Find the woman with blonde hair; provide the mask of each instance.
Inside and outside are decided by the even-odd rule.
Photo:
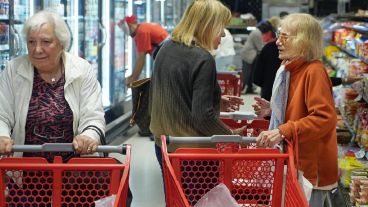
[[[242,103],[242,99],[238,97],[227,96],[221,98],[221,90],[217,82],[215,61],[212,55],[212,51],[216,49],[220,43],[221,38],[224,34],[224,28],[230,22],[231,16],[230,10],[217,0],[194,0],[186,10],[181,20],[172,33],[172,39],[166,42],[162,47],[157,55],[154,65],[154,71],[152,77],[151,93],[151,121],[150,128],[155,137],[156,147],[156,154],[159,162],[161,165],[161,151],[160,146],[161,144],[160,135],[183,136],[210,136],[216,134],[231,134],[235,133],[219,120],[220,110],[229,111],[234,103]],[[169,150],[174,150],[177,146],[170,145]]]
[[[304,177],[313,185],[313,190],[309,203],[311,207],[323,207],[326,202],[329,202],[328,195],[329,191],[337,186],[338,177],[337,156],[336,125],[336,115],[332,93],[332,85],[323,64],[320,60],[322,53],[322,30],[319,23],[315,18],[308,14],[290,14],[281,21],[281,25],[276,43],[279,51],[279,57],[282,61],[281,65],[277,72],[274,84],[270,103],[263,99],[257,98],[257,102],[254,106],[256,113],[262,116],[271,116],[270,126],[269,131],[262,132],[257,139],[258,145],[264,147],[272,147],[283,140],[287,140],[294,145],[294,149],[298,149],[296,156],[298,170],[302,172]]]

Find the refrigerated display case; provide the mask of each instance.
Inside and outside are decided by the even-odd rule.
[[[39,7],[39,1],[21,0],[16,0],[12,1],[6,0],[1,0],[0,3],[0,72],[5,69],[7,63],[10,59],[27,53],[26,43],[23,36],[22,32],[25,20],[34,12],[34,8]]]
[[[87,60],[92,66],[97,76],[99,81],[101,82],[101,74],[99,64],[101,60],[99,60],[99,48],[104,43],[100,41],[102,39],[101,34],[100,28],[102,28],[100,21],[101,14],[100,14],[98,6],[99,4],[98,0],[85,0],[80,3],[78,11],[79,21],[79,27],[78,31],[79,35],[79,42],[78,46],[79,50],[79,56]]]
[[[52,1],[43,1],[43,8],[57,12],[63,16],[72,34],[70,53],[77,55],[87,60],[91,64],[102,87],[103,105],[106,109],[111,106],[110,93],[109,67],[110,63],[110,51],[104,48],[108,39],[108,32],[105,28],[105,26],[110,24],[109,14],[110,6],[110,1],[94,0],[85,0],[73,1],[69,0],[65,1],[56,0]]]
[[[0,72],[4,70],[5,68],[6,62],[9,58],[10,54],[9,40],[10,36],[9,25],[9,4],[7,4],[7,9],[2,9],[0,12]],[[0,4],[4,4],[1,6],[4,7],[4,5],[5,4],[1,3]]]
[[[133,14],[133,0],[111,0],[107,1],[101,0],[10,0],[0,0],[0,71],[4,70],[9,59],[20,55],[27,54],[26,43],[23,37],[22,32],[25,20],[30,16],[41,10],[46,10],[55,12],[64,17],[71,32],[71,47],[66,49],[71,53],[82,57],[89,61],[93,66],[102,88],[103,105],[105,109],[107,123],[112,122],[122,116],[129,118],[129,112],[131,111],[130,92],[125,86],[124,80],[126,71],[132,68],[132,55],[134,54],[132,46],[132,40],[123,34],[121,30],[116,26],[116,22],[122,18],[127,14]],[[146,21],[145,16],[145,5],[137,2],[136,9],[140,17],[140,21]]]
[[[175,3],[174,0],[166,0],[164,6],[164,10],[162,13],[163,18],[164,16],[164,20],[163,24],[166,30],[170,33],[171,33],[174,27],[179,21],[176,21],[175,16],[175,11],[174,7]]]
[[[41,10],[47,10],[56,12],[63,16],[72,34],[71,41],[71,47],[67,49],[71,53],[82,57],[88,60],[94,67],[102,88],[103,105],[105,109],[107,123],[111,122],[120,117],[125,116],[129,117],[129,112],[131,112],[131,90],[125,86],[125,78],[130,75],[134,66],[135,50],[132,38],[122,32],[122,30],[115,24],[125,16],[135,14],[138,18],[138,23],[145,22],[157,22],[166,27],[169,32],[179,21],[184,11],[190,0],[112,0],[105,1],[101,0],[13,0],[0,0],[0,70],[4,69],[6,64],[9,59],[27,53],[26,43],[22,35],[23,24],[28,17]],[[141,78],[148,77],[151,75],[152,58],[147,55],[147,63]],[[152,12],[151,8],[157,8],[157,12]]]
[[[42,9],[56,12],[60,15],[63,16],[71,32],[71,46],[67,50],[71,53],[79,56],[87,60],[92,66],[100,83],[102,79],[100,50],[106,39],[104,35],[105,33],[104,27],[101,23],[101,13],[102,9],[98,5],[102,5],[101,0],[81,0],[77,1],[67,0],[62,1],[58,0],[44,0],[41,7]]]
[[[9,13],[10,19],[10,32],[14,35],[11,35],[9,44],[11,53],[11,58],[14,57],[22,55],[27,54],[27,49],[23,34],[22,33],[23,27],[26,20],[33,13],[31,10],[34,5],[31,6],[32,2],[30,1],[14,1],[13,12],[11,7],[9,10],[11,12]],[[12,5],[7,2],[9,8]],[[14,15],[13,17],[12,19],[12,15]],[[14,47],[10,46],[13,45]]]
[[[168,0],[168,6],[170,5],[169,2],[172,1],[173,16],[172,19],[173,26],[176,26],[174,25],[178,24],[186,9],[192,1],[190,0],[182,0],[178,1],[174,0]]]
[[[128,35],[124,34],[122,30],[115,24],[125,17],[128,13],[130,6],[128,0],[112,1],[111,8],[111,18],[113,22],[110,29],[111,33],[110,38],[111,39],[110,56],[112,65],[111,69],[111,80],[110,85],[111,89],[110,93],[112,98],[111,97],[111,101],[113,105],[125,100],[129,95],[127,88],[125,84],[125,75],[128,68],[132,68],[131,62],[129,59],[132,54],[132,41],[128,39]]]
[[[153,5],[151,0],[133,0],[133,9],[132,14],[136,16],[137,16],[137,21],[139,25],[139,23],[148,22],[152,22],[151,7]],[[147,78],[145,77],[150,77],[151,73],[151,69],[153,64],[152,58],[148,55],[146,57],[146,62],[142,70],[142,72],[140,76],[140,79]],[[137,62],[136,61],[136,52],[135,44],[133,44],[133,55],[132,53],[133,63]],[[131,75],[134,64],[133,64],[132,68],[128,68],[126,75],[126,77],[130,75]]]
[[[133,0],[133,14],[137,16],[138,23],[145,22],[147,21],[147,1],[150,1],[148,0]]]
[[[150,18],[151,22],[154,22],[160,24],[164,26],[165,25],[164,10],[164,6],[166,1],[162,1],[160,0],[158,1],[154,0],[150,2],[151,7],[150,12],[151,16]]]
[[[191,0],[150,0],[151,10],[151,21],[154,22],[159,23],[164,26],[165,30],[166,29],[170,34],[174,28],[179,22],[187,6],[190,4]]]
[[[71,30],[72,34],[72,47],[70,52],[83,58],[90,62],[102,87],[102,97],[107,119],[107,123],[115,119],[131,109],[126,106],[129,101],[128,99],[130,90],[127,90],[124,82],[126,69],[131,68],[132,43],[115,24],[128,13],[128,10],[132,11],[133,4],[133,0],[111,0],[107,1],[99,0],[84,0],[74,1],[70,0],[64,1],[54,1],[44,1],[44,7],[58,11],[63,15]],[[140,16],[145,15],[140,10],[141,7],[146,5],[138,4],[137,8],[141,14]]]

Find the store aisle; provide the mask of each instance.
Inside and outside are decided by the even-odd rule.
[[[140,137],[137,133],[138,129],[134,126],[127,134],[116,139],[112,144],[128,143],[132,145],[132,154],[130,178],[130,185],[133,196],[133,200],[132,207],[164,207],[165,205],[162,176],[161,174],[161,170],[155,156],[154,147],[154,142],[147,137]],[[250,111],[254,109],[250,106],[254,103],[254,97],[257,95],[242,95],[245,101],[245,105],[241,107],[240,111]],[[115,154],[111,156],[121,159],[121,156]]]
[[[154,142],[150,141],[149,137],[140,137],[137,132],[138,130],[135,126],[129,133],[123,137],[116,139],[113,144],[120,144],[121,140],[125,139],[124,143],[131,144],[132,148],[130,177],[129,181],[131,190],[133,195],[133,201],[131,207],[164,207],[165,203],[163,189],[163,183],[162,179],[161,170],[158,163],[156,159],[154,148]],[[120,159],[118,154],[116,158]],[[130,138],[126,138],[128,135]]]

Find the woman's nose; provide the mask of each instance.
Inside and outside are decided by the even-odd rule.
[[[282,45],[282,41],[280,41],[280,38],[277,38],[276,43],[277,47],[278,46]]]
[[[42,50],[42,46],[41,43],[36,43],[35,47],[35,51],[38,52],[42,52],[43,48]]]

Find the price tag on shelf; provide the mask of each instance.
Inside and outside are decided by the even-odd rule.
[[[356,158],[359,159],[365,158],[364,157],[366,154],[365,150],[362,149],[354,153]]]

